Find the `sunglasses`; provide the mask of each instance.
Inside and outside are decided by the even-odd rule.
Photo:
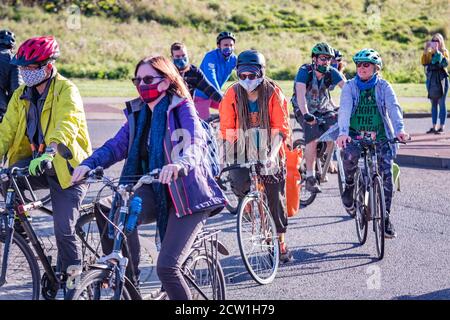
[[[131,79],[134,85],[137,86],[141,83],[142,80],[145,84],[152,84],[155,78],[156,79],[158,78],[161,79],[165,78],[162,76],[155,76],[147,75],[142,78],[140,77],[136,77]]]
[[[248,78],[250,80],[254,80],[258,77],[257,74],[252,73],[250,74],[239,74],[238,77],[242,80],[246,80]]]
[[[358,63],[356,64],[357,68],[363,67],[365,68],[369,68],[371,64],[372,63],[366,62],[360,62],[362,63]]]
[[[319,57],[318,59],[322,62],[331,61],[332,59],[332,57]]]

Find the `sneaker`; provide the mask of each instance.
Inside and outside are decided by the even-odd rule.
[[[354,208],[354,184],[351,185],[347,184],[346,185],[345,189],[342,195],[342,201],[345,209],[348,210],[353,210]]]
[[[287,263],[293,261],[293,257],[292,253],[288,248],[285,242],[280,242],[280,254],[279,258],[281,263]]]
[[[440,128],[433,133],[438,134],[442,134],[443,133],[443,129],[441,128]]]
[[[435,134],[436,132],[437,131],[433,128],[431,128],[425,133],[428,134]]]
[[[331,160],[328,170],[329,173],[334,174],[338,172],[338,170],[336,165],[333,160],[332,162]]]
[[[393,225],[391,221],[390,220],[390,215],[387,211],[386,213],[385,226],[385,238],[389,239],[396,238],[397,236]]]
[[[152,300],[167,300],[167,294],[163,287],[162,287],[155,290],[150,293],[149,298]]]
[[[306,183],[306,190],[312,193],[321,193],[321,190],[319,186],[318,185],[316,178],[312,176],[308,177],[307,176]]]

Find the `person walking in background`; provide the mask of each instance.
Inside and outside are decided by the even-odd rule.
[[[217,44],[217,48],[207,53],[206,54],[200,66],[201,69],[211,84],[220,92],[222,87],[229,78],[233,70],[236,68],[237,56],[233,53],[236,39],[233,33],[224,31],[217,36],[216,42]],[[210,115],[209,108],[211,107],[217,109],[219,104],[213,100],[204,92],[197,89],[195,93],[194,103],[201,119],[207,120]]]
[[[441,34],[438,33],[433,36],[431,41],[428,41],[425,45],[424,51],[421,58],[421,63],[425,68],[428,97],[431,101],[432,121],[432,128],[425,133],[429,134],[439,134],[443,132],[447,115],[446,104],[446,100],[449,84],[447,67],[449,58],[449,53],[445,46],[444,39]],[[439,106],[439,115],[440,127],[437,126],[438,110],[438,104]]]
[[[14,33],[8,30],[1,30],[0,33],[0,123],[6,111],[7,106],[10,99],[14,91],[18,88],[21,83],[21,78],[19,74],[18,66],[11,64],[11,60],[13,56],[13,50],[15,46],[15,37]]]

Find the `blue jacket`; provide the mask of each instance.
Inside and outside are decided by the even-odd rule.
[[[187,176],[178,178],[175,182],[170,184],[169,191],[178,217],[198,212],[208,211],[214,214],[220,212],[224,206],[225,200],[223,193],[215,181],[202,158],[207,149],[205,132],[200,122],[195,108],[192,102],[174,95],[171,101],[167,114],[168,129],[164,141],[164,151],[170,162],[182,164],[186,168]],[[148,106],[139,98],[127,102],[127,107],[125,111],[128,121],[124,124],[116,135],[93,153],[89,158],[81,163],[92,169],[98,166],[106,168],[128,157],[128,153],[134,140],[134,135],[136,123],[135,116],[141,109]],[[181,155],[176,159],[172,159],[174,147],[180,153],[179,136],[175,130],[180,128],[181,123],[184,130],[188,133],[190,140],[185,142],[188,146],[183,146]]]
[[[220,92],[222,87],[226,82],[229,78],[233,70],[236,66],[237,61],[237,57],[234,53],[227,59],[223,56],[219,48],[211,51],[206,54],[200,66],[200,68],[203,72],[211,84]],[[205,99],[209,99],[209,97],[203,92],[199,90],[195,90],[195,95]]]

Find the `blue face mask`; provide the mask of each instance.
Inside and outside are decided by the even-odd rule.
[[[221,51],[224,56],[224,57],[228,58],[233,52],[233,49],[229,47],[224,47],[226,48],[221,49]]]
[[[181,70],[185,69],[188,66],[189,60],[187,56],[180,58],[173,59],[173,62],[178,69]]]

